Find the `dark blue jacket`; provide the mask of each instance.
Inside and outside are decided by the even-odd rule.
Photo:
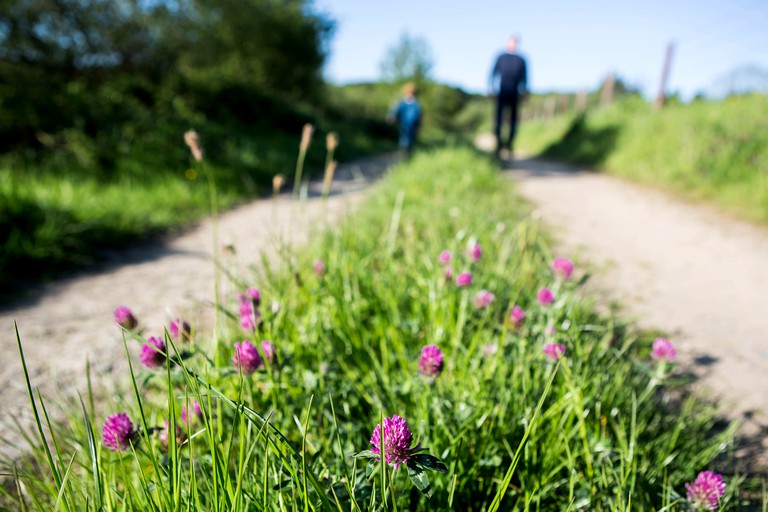
[[[526,63],[523,57],[517,54],[507,53],[503,53],[497,57],[491,76],[491,91],[503,96],[524,95],[527,93],[527,76]]]

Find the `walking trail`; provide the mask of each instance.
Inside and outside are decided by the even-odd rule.
[[[768,286],[768,230],[732,220],[707,207],[683,203],[664,194],[603,175],[526,158],[504,173],[516,181],[545,223],[553,228],[560,253],[574,256],[581,265],[594,271],[590,283],[602,304],[619,301],[625,313],[636,318],[641,326],[662,329],[679,348],[681,366],[698,377],[695,385],[702,396],[719,398],[722,412],[731,418],[745,421],[740,431],[752,440],[747,457],[765,467],[761,458],[768,416],[768,342],[762,320]],[[107,268],[69,278],[44,288],[35,300],[0,311],[0,385],[4,390],[0,413],[0,436],[16,440],[12,420],[32,424],[17,353],[13,322],[18,322],[32,381],[50,401],[84,389],[85,358],[90,359],[97,391],[108,397],[114,382],[126,375],[125,357],[118,328],[111,321],[115,306],[129,305],[150,334],[159,333],[172,317],[200,318],[203,325],[211,315],[213,268],[211,261],[211,225],[206,221],[164,245],[138,247],[122,255]],[[301,243],[312,230],[329,225],[364,198],[363,188],[385,169],[391,158],[383,158],[339,170],[334,196],[325,203],[318,199],[299,204],[283,196],[246,205],[220,216],[220,243],[234,245],[236,253],[223,263],[241,275],[258,261],[262,250],[275,257],[278,242]],[[13,456],[14,452],[3,442],[0,455]]]

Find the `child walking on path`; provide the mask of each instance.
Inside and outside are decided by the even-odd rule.
[[[416,89],[414,83],[406,83],[403,87],[403,97],[389,112],[386,119],[391,123],[396,121],[400,132],[399,143],[400,150],[410,156],[414,146],[421,121],[422,111],[421,105],[416,98]]]

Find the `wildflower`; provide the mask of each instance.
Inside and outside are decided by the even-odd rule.
[[[421,367],[420,373],[425,376],[434,378],[442,373],[444,355],[440,349],[435,345],[428,345],[423,347],[419,363],[420,369]]]
[[[571,278],[574,268],[574,264],[569,258],[559,257],[554,259],[553,264],[552,262],[551,267],[556,276],[562,279],[567,280]]]
[[[445,250],[440,253],[438,258],[440,263],[444,265],[446,265],[451,262],[452,258],[452,254],[449,250]]]
[[[472,261],[476,262],[480,260],[482,256],[482,250],[481,245],[475,242],[471,242],[467,250],[467,254],[471,259]]]
[[[108,416],[103,427],[102,438],[105,445],[112,451],[122,451],[128,448],[132,444],[136,444],[139,438],[138,433],[129,417],[126,413],[118,413],[112,416]]]
[[[413,436],[405,420],[396,414],[389,418],[383,418],[383,441],[381,437],[381,431],[382,425],[378,424],[374,430],[370,442],[372,446],[371,451],[376,454],[380,455],[383,447],[385,463],[394,465],[396,470],[400,464],[407,463],[411,456],[413,451],[411,447]]]
[[[673,344],[664,338],[657,338],[653,343],[652,350],[650,356],[653,360],[668,361],[674,361],[677,357],[677,352]]]
[[[185,144],[189,147],[194,159],[198,162],[201,162],[203,159],[203,150],[201,145],[199,136],[195,130],[189,130],[184,133],[184,140]]]
[[[547,288],[543,288],[538,291],[537,298],[538,302],[542,305],[549,305],[553,303],[555,299],[554,295],[551,290]]]
[[[453,277],[453,269],[449,267],[445,267],[444,272],[444,276],[446,280],[446,281],[450,281]]]
[[[524,311],[517,305],[515,305],[511,308],[509,317],[512,324],[515,328],[519,328],[522,324],[526,316]]]
[[[150,368],[157,368],[165,364],[166,356],[166,346],[163,340],[158,337],[149,337],[147,340],[148,343],[143,345],[141,349],[140,358],[141,363]]]
[[[235,343],[235,352],[231,363],[237,368],[242,370],[243,373],[250,374],[254,372],[263,366],[264,362],[256,347],[248,340],[245,340],[240,343]]]
[[[552,343],[548,343],[544,345],[544,353],[549,359],[556,360],[565,354],[566,350],[565,346],[561,344]]]
[[[202,410],[200,405],[197,400],[193,400],[192,405],[192,411],[195,416],[202,420],[203,416]],[[183,405],[181,411],[181,421],[187,424],[192,420],[189,415],[189,411],[186,405]]]
[[[273,344],[269,341],[265,340],[261,344],[264,355],[264,359],[271,364],[275,361],[276,352]]]
[[[242,328],[246,331],[250,331],[256,328],[261,322],[261,317],[258,308],[254,306],[253,302],[247,300],[243,300],[240,305],[239,311],[240,315],[240,323]]]
[[[472,282],[472,274],[469,272],[461,272],[456,278],[456,285],[459,287],[464,287],[470,285]]]
[[[313,264],[313,271],[317,277],[322,277],[326,272],[326,267],[324,261],[321,259],[316,259]]]
[[[170,323],[169,328],[169,333],[171,338],[175,341],[190,341],[191,337],[191,327],[187,322],[177,318]]]
[[[158,439],[164,451],[168,452],[171,435],[170,434],[169,423],[167,420],[163,422],[163,428],[159,431],[158,435]],[[178,447],[186,441],[187,437],[182,428],[177,424],[175,427],[175,440]]]
[[[134,316],[129,308],[125,306],[120,306],[114,310],[114,320],[117,324],[126,329],[131,330],[135,328],[138,324],[137,320]]]
[[[477,293],[473,298],[473,305],[477,308],[482,309],[486,308],[495,301],[495,295],[489,291],[484,289],[477,292]]]
[[[711,471],[703,471],[698,474],[696,480],[692,483],[686,483],[687,497],[695,509],[714,510],[718,510],[720,503],[720,499],[724,494],[726,490],[726,486],[722,476]]]
[[[245,298],[251,301],[255,305],[259,305],[261,298],[260,290],[255,287],[251,287],[246,290],[245,294]]]

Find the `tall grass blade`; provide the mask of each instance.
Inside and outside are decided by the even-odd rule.
[[[14,320],[14,328],[25,381],[26,388],[34,416],[38,434],[43,448],[48,465],[57,487],[61,489],[62,479],[60,473],[54,462],[48,443],[46,436],[44,432],[30,380],[17,323]]]
[[[99,466],[98,449],[92,426],[91,418],[81,396],[80,401],[83,412],[83,423],[85,427],[91,461],[91,468],[92,490],[97,510],[103,510],[102,492],[101,475]]]
[[[542,409],[544,402],[550,391],[556,375],[559,369],[564,363],[565,358],[561,357],[552,372],[543,391],[533,415],[527,427],[515,453],[512,461],[492,502],[488,510],[490,512],[495,512],[498,510],[502,500],[510,484],[512,477],[519,462],[522,451],[532,431],[536,427],[536,422]]]

